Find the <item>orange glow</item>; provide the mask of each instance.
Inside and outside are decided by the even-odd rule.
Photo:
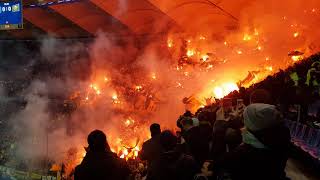
[[[138,91],[141,91],[142,90],[142,86],[140,85],[138,85],[134,88]]]
[[[117,94],[113,94],[112,97],[113,100],[117,100],[118,98]]]
[[[167,45],[169,48],[173,47],[173,40],[169,39],[167,41]]]
[[[219,86],[214,87],[213,91],[214,97],[220,99],[232,92],[234,91],[238,91],[239,89],[236,83],[228,82],[229,83],[224,83]]]
[[[157,79],[156,75],[157,74],[153,73],[151,74],[151,78],[155,80],[156,79]]]
[[[248,34],[244,34],[243,39],[245,41],[250,41],[252,39],[250,35]]]
[[[273,67],[272,66],[268,66],[267,65],[266,70],[271,71],[273,71]]]
[[[241,55],[243,52],[241,50],[237,50],[237,54]]]
[[[299,61],[303,59],[303,56],[299,55],[294,55],[296,56],[291,56],[291,59],[295,62]]]
[[[188,50],[186,54],[189,58],[190,57],[194,55],[195,54],[194,50]]]
[[[127,126],[127,127],[133,124],[134,124],[135,121],[133,119],[129,118],[124,122],[125,126]]]
[[[296,38],[299,36],[299,32],[296,32],[292,35]]]
[[[200,36],[199,38],[200,40],[204,40],[207,39],[203,36]]]
[[[254,35],[257,36],[259,35],[259,33],[257,29],[255,27],[254,31]]]
[[[204,55],[203,54],[202,59],[204,62],[208,60],[209,58],[209,56],[208,55]]]

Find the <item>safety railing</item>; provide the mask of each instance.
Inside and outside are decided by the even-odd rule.
[[[291,139],[292,143],[311,155],[313,157],[319,160],[320,160],[320,129],[317,129],[309,126],[296,121],[286,120],[286,124],[289,129],[290,129]]]

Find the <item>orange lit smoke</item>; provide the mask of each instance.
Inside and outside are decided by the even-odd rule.
[[[229,30],[215,32],[216,21],[207,24],[194,27],[198,22],[191,23],[189,19],[180,19],[179,15],[187,16],[182,7],[180,14],[168,13],[169,16],[188,28],[185,33],[169,33],[167,37],[151,43],[157,47],[167,47],[167,49],[158,48],[146,49],[143,55],[138,58],[136,64],[143,64],[143,70],[134,70],[126,75],[120,76],[123,72],[111,66],[106,68],[94,66],[91,79],[76,93],[82,108],[97,109],[105,107],[112,112],[117,112],[117,117],[112,121],[115,125],[105,129],[108,134],[111,148],[122,158],[135,158],[141,147],[142,142],[149,138],[148,126],[153,122],[158,122],[167,127],[171,128],[175,127],[175,121],[179,114],[183,113],[184,107],[182,98],[192,96],[197,102],[194,109],[206,105],[204,99],[209,97],[222,98],[231,92],[239,89],[238,84],[247,87],[293,64],[314,53],[319,51],[320,34],[316,31],[320,21],[319,1],[312,1],[314,4],[298,0],[279,2],[275,0],[270,0],[275,3],[268,1],[258,1],[242,8],[241,12],[237,14],[238,22],[223,16],[223,22],[232,22]],[[166,12],[177,1],[172,1],[162,4],[156,0],[150,2],[160,6],[161,11]],[[287,56],[290,51],[300,51],[302,55]],[[108,57],[102,57],[100,61],[108,61]],[[207,16],[202,14],[203,20]],[[124,63],[125,68],[130,65]],[[121,54],[126,54],[125,49]],[[266,13],[264,9],[271,11]]]

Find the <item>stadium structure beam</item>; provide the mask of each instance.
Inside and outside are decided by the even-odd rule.
[[[95,34],[100,31],[104,32],[108,34],[117,36],[133,34],[128,28],[128,27],[120,22],[109,14],[104,11],[89,1],[81,1],[68,4],[59,4],[50,6],[48,7],[59,13],[85,30],[91,34]]]
[[[58,13],[55,12],[47,7],[39,7],[35,8],[25,8],[23,12],[24,14],[24,18],[29,21],[33,24],[46,32],[54,37],[60,38],[63,37],[84,37],[91,36],[91,34],[78,26],[71,21],[62,16]]]
[[[109,1],[101,0],[89,0],[93,3],[126,25],[136,34],[154,34],[166,32],[172,28],[179,29],[179,28],[173,19],[172,19],[164,13],[158,8],[152,4],[147,0],[127,0],[123,1],[115,0],[107,0]]]

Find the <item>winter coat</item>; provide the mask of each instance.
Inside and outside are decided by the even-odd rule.
[[[148,175],[148,179],[153,180],[193,180],[196,173],[197,165],[195,161],[192,156],[187,155],[176,151],[170,151],[166,152],[163,152],[161,155],[159,160],[155,161],[154,166],[154,168],[150,175],[149,173]]]
[[[183,134],[183,138],[185,139],[186,149],[187,147],[187,153],[193,156],[200,166],[201,166],[204,161],[208,159],[209,153],[209,143],[211,139],[211,129],[209,125],[208,126],[204,125],[193,127],[187,131]]]
[[[244,179],[249,180],[253,179],[266,180],[279,180],[286,179],[285,171],[286,162],[288,158],[288,150],[290,143],[290,133],[287,127],[281,124],[271,128],[262,130],[255,132],[251,132],[256,138],[260,142],[266,147],[264,148],[257,148],[251,145],[243,143],[232,152],[226,153],[216,160],[213,165],[213,172],[218,173],[222,171],[230,173],[233,180],[242,180]]]
[[[115,153],[109,152],[108,151],[102,152],[91,152],[89,151],[84,158],[80,165],[77,166],[75,170],[74,180],[122,180],[126,179],[129,175],[130,171],[125,161],[117,157]]]
[[[160,155],[162,151],[162,148],[160,142],[160,136],[158,135],[154,137],[143,143],[141,151],[139,154],[140,159],[142,160],[146,160],[147,162],[148,172],[152,171],[153,167],[153,164],[155,160],[159,159]]]

